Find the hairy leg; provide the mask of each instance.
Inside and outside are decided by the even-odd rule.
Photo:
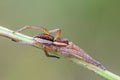
[[[61,30],[59,29],[52,29],[54,30],[50,30],[49,33],[56,33],[55,38],[60,38]]]
[[[14,32],[20,32],[24,30],[29,29],[40,30],[44,32],[46,34],[50,34],[48,30],[44,28],[40,27],[30,26],[25,26],[21,28]]]

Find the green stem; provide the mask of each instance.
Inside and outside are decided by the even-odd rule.
[[[33,45],[34,42],[32,37],[26,35],[16,32],[14,32],[14,31],[4,27],[0,26],[0,36],[3,36],[8,38],[14,41],[17,41],[24,44],[24,43],[30,45],[31,45],[37,48],[41,48],[41,47],[35,44]]]
[[[83,66],[83,67],[88,68],[88,69],[93,71],[99,75],[107,79],[108,80],[120,80],[120,77],[117,75],[107,70],[104,70],[97,67],[88,63],[78,60],[74,58],[71,58],[72,61]]]
[[[40,48],[42,47],[36,44],[33,45],[34,41],[33,38],[23,34],[15,32],[7,28],[0,26],[0,36],[2,36],[6,37],[15,41],[17,41],[24,44],[24,43],[27,44],[31,45],[38,48]],[[105,70],[101,69],[96,66],[93,65],[89,63],[84,62],[84,61],[69,57],[67,58],[78,64],[83,66],[84,67],[89,69],[89,70],[93,71],[97,74],[103,77],[108,80],[120,80],[120,77],[117,75],[107,70]]]

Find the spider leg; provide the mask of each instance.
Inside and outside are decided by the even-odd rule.
[[[40,30],[44,32],[46,34],[50,34],[48,30],[42,27],[29,26],[25,26],[21,28],[14,32],[20,32],[24,30],[29,29]]]
[[[15,31],[16,32],[20,32],[24,30],[29,29],[40,30],[44,32],[45,34],[56,33],[55,38],[56,40],[56,38],[60,38],[61,30],[59,29],[54,29],[49,31],[45,28],[41,27],[29,26],[25,26]]]
[[[43,45],[43,49],[44,51],[46,56],[49,57],[58,58],[59,60],[60,57],[53,55],[48,54],[48,53],[45,47]]]
[[[54,30],[50,30],[49,33],[57,33],[55,35],[55,39],[58,38],[60,38],[61,30],[59,29],[52,29]]]
[[[80,49],[80,47],[79,47],[73,43],[71,42],[69,42],[69,46],[68,47],[75,50],[79,51]]]

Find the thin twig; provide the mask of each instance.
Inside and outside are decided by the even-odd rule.
[[[0,26],[0,36],[6,37],[14,41],[25,44],[28,44],[37,48],[41,48],[42,47],[36,44],[32,44],[34,43],[33,37],[28,36],[17,32],[13,32],[15,31],[9,29],[2,26]],[[95,72],[97,74],[109,80],[120,80],[120,77],[117,75],[107,70],[100,69],[99,67],[93,65],[83,61],[79,60],[75,58],[67,57],[70,61],[71,60],[76,63],[79,64],[88,69]],[[53,54],[55,53],[57,52],[53,52]]]

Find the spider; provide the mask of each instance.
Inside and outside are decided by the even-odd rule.
[[[105,68],[102,64],[95,60],[90,56],[82,49],[73,43],[68,40],[69,39],[63,38],[60,37],[61,31],[60,29],[56,29],[50,30],[49,31],[45,28],[41,27],[29,26],[25,26],[21,28],[14,32],[19,32],[25,30],[25,29],[29,29],[40,30],[44,32],[40,34],[38,34],[35,36],[33,36],[33,39],[35,43],[33,44],[39,44],[37,45],[42,46],[43,50],[44,51],[46,56],[49,57],[59,58],[58,56],[49,54],[48,52],[51,51],[60,52],[60,53],[65,55],[66,56],[78,59],[84,61],[88,63],[90,63],[96,66],[97,66],[102,69],[106,69]],[[51,35],[51,33],[55,33],[55,36]]]

